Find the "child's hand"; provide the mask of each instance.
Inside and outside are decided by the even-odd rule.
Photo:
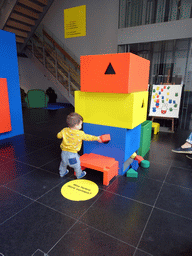
[[[102,143],[102,139],[101,141],[100,135],[98,141],[100,143]]]

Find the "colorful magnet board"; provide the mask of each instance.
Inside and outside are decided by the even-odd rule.
[[[82,6],[75,7],[67,9],[64,10],[64,22],[65,34],[65,38],[70,38],[75,37],[86,36],[86,5],[82,5]]]
[[[151,99],[150,109],[149,116],[167,117],[172,118],[177,118],[179,117],[179,113],[181,97],[182,89],[182,85],[153,85]]]
[[[150,62],[143,58],[131,53],[120,53],[116,54],[94,55],[81,56],[80,60],[81,70],[81,92],[93,92],[116,93],[129,93],[143,91],[147,91],[148,89],[149,68]]]
[[[65,184],[61,189],[61,194],[66,198],[72,201],[85,201],[90,199],[97,195],[97,194],[99,190],[98,186],[94,182],[87,180],[81,179],[77,180],[79,179],[75,180],[73,180]]]
[[[0,78],[0,133],[3,133],[11,131],[11,120],[10,115],[9,100],[8,96],[7,79],[5,78]]]

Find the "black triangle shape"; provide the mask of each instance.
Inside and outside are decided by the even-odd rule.
[[[116,74],[111,64],[112,63],[110,63],[107,68],[105,72],[105,74]]]

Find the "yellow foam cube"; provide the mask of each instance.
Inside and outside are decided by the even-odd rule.
[[[136,92],[127,94],[103,93],[87,92],[75,91],[75,112],[83,116],[84,122],[94,124],[103,125],[122,128],[130,129],[134,128],[145,121],[147,114],[148,92],[144,91],[140,92]]]
[[[133,159],[137,156],[137,153],[135,151],[131,156],[132,160]]]

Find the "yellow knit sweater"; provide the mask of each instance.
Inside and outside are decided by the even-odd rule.
[[[57,134],[57,138],[62,139],[63,139],[61,144],[60,146],[63,151],[68,151],[74,153],[78,153],[76,152],[80,151],[82,144],[82,140],[91,141],[98,141],[99,139],[99,137],[86,134],[81,130],[72,129],[68,127],[67,127],[63,129]]]

